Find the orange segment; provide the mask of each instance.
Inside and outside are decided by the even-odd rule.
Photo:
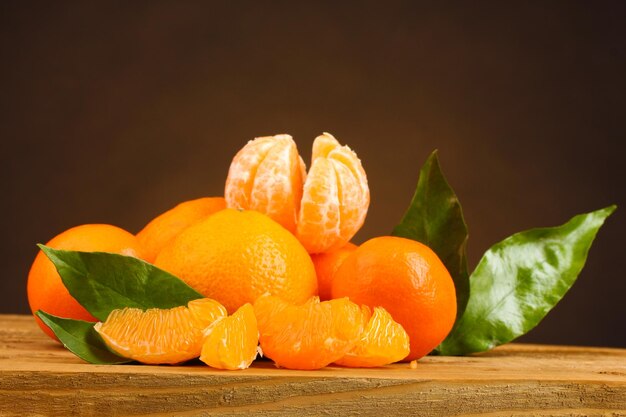
[[[203,343],[200,360],[214,368],[232,370],[248,368],[256,357],[259,338],[256,318],[251,304],[245,304],[236,311],[232,316],[219,319],[205,330],[206,337]]]
[[[236,155],[231,163],[226,183],[225,198],[228,207],[235,208],[247,208],[250,204],[250,197],[254,183],[257,168],[261,162],[275,143],[275,137],[261,137],[248,142]]]
[[[349,367],[378,367],[402,360],[408,355],[410,351],[408,335],[401,325],[394,321],[390,314],[383,307],[375,307],[372,315],[368,306],[362,306],[364,316],[368,318],[367,324],[360,338],[354,348],[342,358],[334,363]]]
[[[318,136],[314,141],[312,149],[312,155],[311,159],[313,161],[319,158],[327,158],[330,153],[341,145],[338,142],[331,134],[324,132],[323,134]]]
[[[304,186],[303,196],[299,214],[296,235],[300,241],[310,254],[329,250],[340,234],[341,215],[340,211],[341,203],[339,199],[339,187],[336,174],[332,163],[325,158],[318,158],[313,162],[308,176]]]
[[[318,253],[338,248],[344,245],[353,237],[363,224],[369,204],[369,189],[366,176],[359,159],[349,147],[340,145],[332,135],[325,133],[315,139],[313,147],[313,157],[311,170],[305,182],[300,213],[299,213],[297,234],[300,240],[310,253]]]
[[[159,252],[185,229],[212,214],[226,208],[226,204],[224,198],[220,197],[207,197],[186,201],[181,203],[169,210],[156,217],[145,226],[136,236],[140,243],[144,249],[144,259],[149,262],[154,262]]]
[[[291,231],[295,231],[296,215],[299,209],[302,191],[303,175],[303,162],[299,156],[295,143],[290,135],[276,135],[276,136],[258,138],[248,143],[235,157],[229,171],[225,189],[225,196],[228,207],[233,208],[256,210],[265,214]]]
[[[354,347],[364,327],[364,318],[359,307],[346,298],[322,302],[315,296],[302,305],[290,304],[275,296],[266,295],[259,298],[254,305],[254,310],[257,317],[260,335],[260,344],[264,355],[274,360],[277,366],[293,369],[319,369],[341,358]]]
[[[177,364],[200,356],[204,336],[203,331],[217,319],[226,315],[226,310],[222,305],[211,299],[206,298],[189,302],[187,306],[182,306],[169,309],[153,309],[143,310],[136,308],[125,308],[112,311],[105,322],[98,322],[94,327],[110,349],[124,357],[148,364]]]

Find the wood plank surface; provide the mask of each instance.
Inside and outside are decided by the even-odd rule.
[[[486,353],[465,357],[426,357],[419,361],[416,369],[411,369],[408,364],[399,364],[377,369],[352,369],[332,367],[316,371],[295,371],[275,368],[269,361],[258,361],[249,369],[241,371],[216,371],[197,361],[181,366],[116,365],[112,366],[86,364],[46,336],[38,329],[31,316],[0,315],[0,416],[113,416],[130,415],[134,416],[291,415],[349,415],[492,416],[500,415],[521,416],[556,416],[565,415],[588,416],[626,416],[626,349],[594,348],[510,344]]]

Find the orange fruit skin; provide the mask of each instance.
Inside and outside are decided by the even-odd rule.
[[[206,197],[183,202],[156,217],[152,220],[136,235],[144,249],[144,259],[149,262],[154,262],[159,252],[183,230],[210,215],[227,207],[224,197]]]
[[[354,302],[372,307],[382,306],[390,313],[394,320],[401,324],[410,337],[410,354],[404,359],[409,361],[420,358],[434,349],[447,335],[454,324],[456,313],[456,300],[454,283],[449,273],[437,255],[427,246],[412,240],[396,237],[385,236],[372,239],[364,243],[345,259],[333,278],[332,297],[348,297]]]
[[[333,277],[343,262],[357,247],[355,244],[349,242],[344,246],[338,249],[318,254],[312,254],[311,258],[315,267],[318,283],[318,289],[320,300],[323,301],[329,300],[333,297],[331,293]]]
[[[95,322],[97,320],[90,314],[69,294],[53,264],[42,251],[39,251],[29,271],[27,285],[27,292],[30,308],[33,314],[40,309],[54,315],[62,317]],[[118,227],[106,224],[87,224],[68,229],[47,242],[46,246],[56,249],[86,251],[97,251],[115,253],[143,258],[143,249],[135,236],[128,232]],[[37,323],[43,331],[53,339],[58,340],[54,334],[40,319],[35,316]]]
[[[156,257],[155,265],[177,276],[206,297],[212,298],[223,304],[231,314],[246,303],[253,303],[258,297],[267,292],[281,297],[291,302],[301,303],[317,293],[317,283],[314,266],[306,250],[292,234],[270,218],[256,211],[241,211],[233,209],[225,209],[210,216],[185,230]]]

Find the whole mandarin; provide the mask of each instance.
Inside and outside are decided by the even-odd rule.
[[[159,252],[180,233],[185,229],[212,214],[226,208],[226,203],[223,197],[207,197],[186,201],[181,203],[169,210],[159,215],[152,220],[136,235],[140,242],[144,248],[145,260],[149,262],[154,262]]]
[[[60,317],[89,321],[98,321],[90,314],[69,294],[53,264],[42,251],[39,251],[29,271],[27,286],[28,301],[33,315],[38,309]],[[68,229],[47,242],[46,245],[54,249],[71,250],[91,252],[95,251],[108,252],[143,258],[143,249],[135,236],[128,232],[118,227],[106,224],[87,224]],[[56,340],[54,333],[36,316],[37,323],[46,334]]]
[[[243,211],[232,209],[225,209],[214,214],[185,230],[159,253],[155,265],[177,276],[206,297],[212,298],[223,304],[231,314],[246,303],[253,303],[258,297],[267,292],[294,303],[302,303],[317,293],[317,283],[314,266],[308,253],[294,235],[264,214],[254,211]]]
[[[404,238],[385,236],[371,239],[363,244],[344,260],[334,277],[332,291],[333,298],[348,297],[354,302],[372,307],[382,306],[390,313],[394,320],[401,324],[410,337],[410,354],[404,359],[409,361],[422,357],[434,349],[447,335],[454,324],[456,313],[456,300],[454,283],[448,271],[434,252],[424,244]]]
[[[318,254],[312,254],[311,258],[314,264],[317,276],[319,296],[321,301],[331,300],[332,281],[335,274],[346,257],[352,253],[358,247],[354,244],[350,242],[341,248]]]

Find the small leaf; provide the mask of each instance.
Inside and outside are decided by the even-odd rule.
[[[455,284],[457,304],[457,320],[462,314],[468,301],[469,289],[466,250],[468,235],[467,227],[464,220],[461,205],[455,193],[446,180],[441,170],[436,149],[429,157],[420,171],[417,187],[410,205],[403,218],[393,231],[391,235],[407,238],[418,241],[430,247],[442,261],[451,275]]]
[[[100,336],[94,329],[95,323],[58,317],[47,313],[39,309],[36,314],[54,333],[65,347],[77,356],[87,362],[94,364],[118,364],[131,362],[131,360],[122,357],[110,351]]]
[[[516,234],[496,244],[487,251],[470,277],[471,295],[464,314],[438,349],[442,355],[457,355],[485,351],[523,335],[536,326],[567,292],[584,266],[588,252],[597,233],[607,217],[615,210],[616,205],[592,212],[576,216],[560,227],[533,229]]]
[[[160,269],[149,263],[133,257],[103,252],[85,252],[57,250],[42,245],[38,245],[54,264],[70,294],[90,313],[103,322],[112,310],[127,307],[132,307],[144,309],[157,308],[165,309],[185,305],[190,301],[204,297],[174,275]]]

